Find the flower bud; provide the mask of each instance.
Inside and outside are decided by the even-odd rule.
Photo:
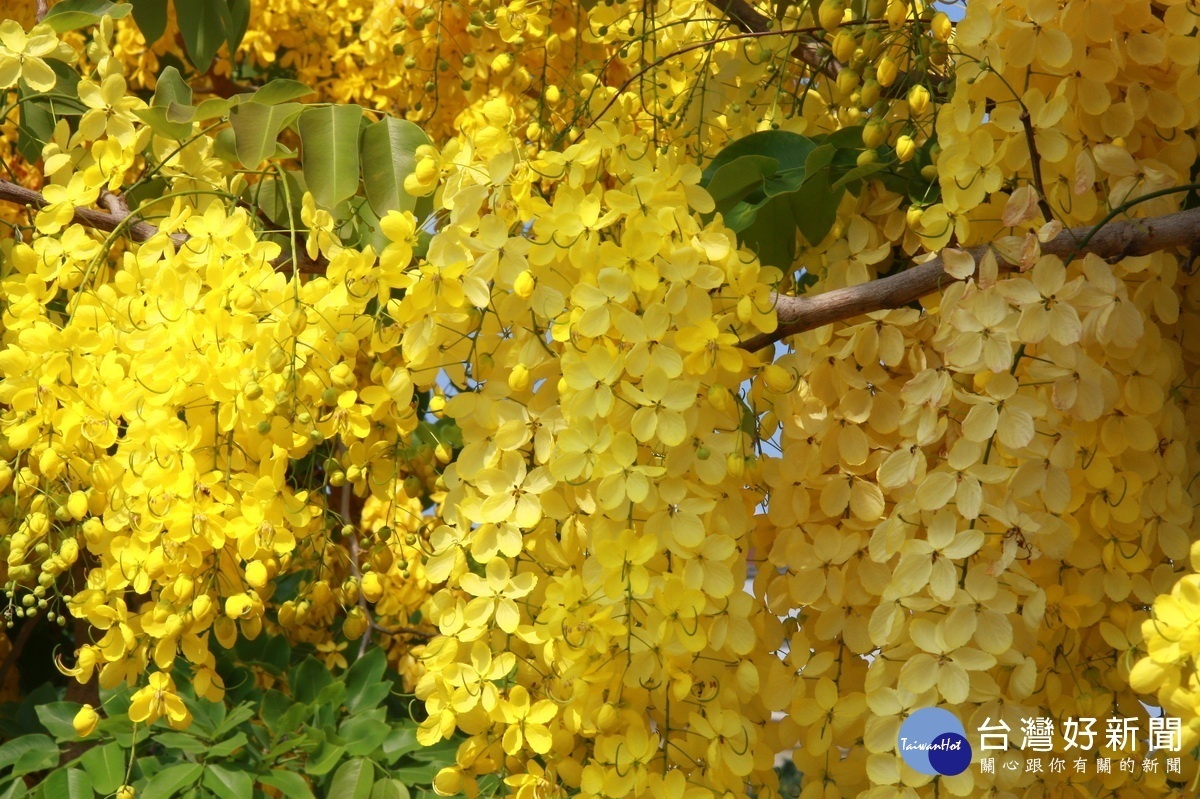
[[[536,282],[530,272],[526,271],[522,271],[516,278],[514,282],[514,291],[520,298],[527,299],[532,295],[536,287]]]
[[[99,721],[99,717],[91,704],[84,704],[77,713],[73,720],[73,726],[76,733],[80,738],[85,738],[91,735],[94,731]]]
[[[931,30],[936,39],[943,42],[948,40],[953,31],[953,25],[947,14],[943,12],[939,12],[934,15],[930,25]]]
[[[876,78],[879,84],[884,87],[892,86],[898,75],[898,67],[894,60],[886,56],[879,61],[876,67]]]
[[[930,96],[928,89],[922,85],[913,86],[909,91],[907,98],[911,116],[921,116],[929,106]]]

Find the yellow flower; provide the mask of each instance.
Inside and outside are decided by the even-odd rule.
[[[6,19],[0,25],[0,87],[9,88],[14,86],[20,78],[35,92],[49,92],[56,86],[57,78],[53,70],[44,60],[45,56],[57,55],[60,43],[48,26],[38,26],[27,34],[15,19]]]
[[[181,698],[175,692],[175,686],[170,676],[162,672],[155,672],[149,676],[149,685],[140,689],[133,695],[129,711],[129,717],[132,721],[152,724],[165,714],[168,718],[168,722],[172,728],[185,728],[190,723],[191,717]]]

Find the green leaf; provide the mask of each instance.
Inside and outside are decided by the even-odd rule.
[[[837,189],[845,187],[854,182],[886,169],[889,164],[877,161],[872,163],[861,166],[857,166],[845,173],[832,184],[832,189]]]
[[[209,764],[205,766],[202,785],[221,799],[245,799],[253,794],[253,779],[250,773],[221,765]]]
[[[132,701],[133,690],[123,682],[117,687],[112,689],[100,688],[100,694],[101,702],[110,720],[116,720],[123,716],[126,716]],[[133,722],[127,722],[130,727]]]
[[[387,779],[376,783],[371,793],[370,799],[410,799],[410,793],[408,787],[403,783],[395,779]]]
[[[168,17],[167,0],[132,0],[132,10],[133,16],[148,45],[152,45],[160,39],[166,28]]]
[[[273,769],[269,774],[259,775],[258,781],[263,784],[278,789],[287,799],[312,799],[314,795],[308,781],[304,777],[297,773],[280,769]]]
[[[356,695],[367,686],[381,681],[386,671],[386,657],[381,647],[372,647],[352,664],[343,677],[347,688],[348,704],[347,709],[352,713],[356,711],[348,705]]]
[[[223,116],[228,113],[232,105],[230,100],[222,98],[208,98],[195,107],[195,111],[193,117],[194,121],[203,121],[211,118]]]
[[[238,732],[233,736],[213,745],[207,751],[209,757],[225,757],[229,755],[246,744],[248,739],[244,732]]]
[[[43,148],[52,136],[56,121],[52,108],[48,101],[22,84],[19,94],[23,101],[17,147],[25,160],[30,163],[35,163],[40,160]]]
[[[797,191],[787,196],[796,225],[809,243],[814,246],[820,243],[828,233],[836,219],[838,206],[845,189],[834,189],[830,186],[828,173],[823,171],[814,175]]]
[[[274,153],[277,139],[281,131],[298,116],[303,106],[296,103],[287,103],[276,105],[268,105],[255,102],[244,102],[231,109],[229,117],[235,136],[235,149],[239,161],[248,168],[254,168]]]
[[[389,776],[402,781],[409,785],[422,784],[430,785],[441,766],[437,764],[431,763],[426,765],[401,767],[389,769]]]
[[[154,775],[144,787],[140,789],[139,795],[159,799],[168,799],[189,786],[198,783],[204,773],[204,767],[196,763],[181,763],[168,767]]]
[[[831,164],[837,151],[832,145],[824,144],[813,149],[806,158],[805,166],[806,172],[810,175],[814,175]]]
[[[262,661],[273,668],[279,674],[284,674],[291,659],[292,648],[288,640],[281,635],[269,638],[264,645],[262,652]]]
[[[213,154],[218,158],[227,162],[232,163],[238,161],[238,157],[235,148],[235,134],[232,127],[226,127],[217,132],[213,139]]]
[[[144,724],[136,725],[125,716],[103,718],[97,727],[102,740],[115,740],[123,749],[131,749],[150,736],[150,729]],[[106,710],[110,709],[111,705],[105,704]]]
[[[57,757],[57,744],[48,736],[40,733],[24,735],[9,741],[0,747],[0,771],[16,764],[27,754],[40,752],[45,753],[52,749]]]
[[[71,702],[54,702],[40,705],[36,709],[37,715],[43,726],[56,738],[60,740],[77,740],[78,736],[75,731],[73,721],[81,706],[80,704]]]
[[[289,732],[291,728],[283,726],[283,716],[296,704],[293,699],[278,691],[271,689],[264,693],[259,716],[267,727],[272,733]],[[265,202],[263,204],[268,214],[273,220],[278,221],[276,215],[271,213]]]
[[[378,708],[378,716],[374,716],[375,710],[370,714],[362,714],[351,717],[342,723],[338,730],[339,737],[346,742],[345,746],[347,754],[354,756],[365,756],[370,754],[382,744],[391,729],[389,725],[381,718],[385,712],[383,708]]]
[[[299,131],[302,144],[303,168],[307,185],[318,205],[328,210],[356,193],[359,181],[359,126],[362,116],[362,108],[356,105],[330,105],[306,110],[299,117]]]
[[[61,33],[98,24],[103,16],[110,16],[117,19],[127,16],[133,8],[127,4],[117,4],[103,0],[63,0],[53,5],[43,20],[57,33]]]
[[[863,147],[863,140],[862,135],[864,126],[860,125],[858,126],[846,127],[827,135],[823,140],[823,143],[831,145],[839,149],[852,149],[861,150]]]
[[[215,730],[214,735],[218,737],[223,735],[237,727],[246,721],[254,717],[255,713],[255,706],[250,702],[242,702],[231,710],[224,720]]]
[[[342,764],[334,775],[327,795],[341,799],[370,799],[372,787],[374,782],[374,767],[368,760],[356,758]]]
[[[87,751],[80,759],[80,763],[91,779],[94,790],[101,794],[113,794],[125,781],[125,760],[121,747],[114,742]]]
[[[292,694],[299,703],[310,704],[316,699],[321,690],[333,682],[333,678],[326,666],[310,656],[293,668],[289,676],[289,685]]]
[[[15,779],[0,789],[0,799],[19,799],[28,795],[28,790],[23,779]]]
[[[251,101],[266,105],[272,105],[292,101],[313,93],[312,89],[304,83],[289,79],[275,79],[262,86],[249,97]]]
[[[177,69],[172,66],[168,66],[162,72],[157,81],[156,88],[152,101],[152,105],[165,107],[173,103],[190,106],[192,101],[192,89]]]
[[[42,790],[45,795],[54,799],[92,799],[94,793],[91,781],[86,772],[76,768],[60,769],[53,772],[43,781]]]
[[[155,737],[156,742],[169,749],[191,754],[201,754],[207,752],[209,748],[208,744],[189,734],[174,732],[159,732]]]
[[[177,19],[189,59],[200,73],[207,72],[217,51],[226,40],[226,34],[222,16],[228,14],[228,8],[224,0],[174,0]]]
[[[132,111],[135,115],[150,127],[155,133],[175,141],[179,141],[188,138],[192,132],[192,124],[171,121],[168,107],[158,106],[151,106],[144,109],[139,109]]]
[[[763,178],[776,173],[779,163],[777,159],[762,155],[745,155],[737,158],[716,170],[712,179],[705,188],[712,197],[719,210],[731,207],[755,189],[761,187]]]
[[[775,197],[779,195],[796,191],[802,186],[806,179],[808,174],[804,167],[782,171],[765,179],[763,183],[763,190],[767,197]]]
[[[791,270],[796,251],[796,225],[792,220],[787,198],[777,198],[770,201],[759,210],[754,222],[739,235],[739,239],[747,246],[758,254],[760,262],[765,265],[778,267],[786,272]]]
[[[59,753],[57,745],[47,736],[38,734],[31,736],[21,736],[25,739],[31,739],[28,746],[18,755],[12,770],[12,776],[19,776],[30,773],[50,769],[58,765],[59,759]]]
[[[407,725],[393,729],[382,744],[382,750],[384,754],[391,762],[407,754],[416,750],[421,746],[416,737],[416,727]]]
[[[748,200],[739,203],[733,207],[725,217],[725,224],[736,233],[743,231],[753,224],[757,216],[758,210],[770,202],[771,198],[763,196],[752,202]]]
[[[319,747],[309,756],[305,768],[307,773],[314,776],[321,776],[332,771],[345,753],[344,746],[332,744],[326,741],[321,743]]]
[[[418,199],[408,194],[403,187],[404,179],[415,170],[416,150],[420,145],[432,143],[429,137],[416,124],[391,117],[385,118],[366,127],[362,136],[362,161],[363,181],[370,206],[380,218],[390,211],[414,211]]]
[[[231,55],[235,54],[241,43],[248,28],[251,8],[251,0],[229,0],[228,28],[226,32],[226,37]]]
[[[721,150],[705,169],[702,178],[702,185],[707,185],[713,178],[718,169],[738,158],[747,155],[758,155],[771,157],[777,160],[779,169],[791,169],[805,166],[805,161],[810,151],[816,147],[815,142],[809,138],[787,131],[769,130],[754,133],[734,141]]]

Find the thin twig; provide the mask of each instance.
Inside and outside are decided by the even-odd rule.
[[[871,312],[904,306],[924,296],[938,291],[957,279],[945,272],[943,260],[940,256],[900,273],[851,287],[833,290],[812,296],[775,296],[778,325],[776,331],[756,335],[738,345],[743,349],[754,352],[792,335]],[[1041,253],[1065,258],[1092,253],[1107,259],[1138,256],[1179,247],[1189,247],[1200,239],[1200,207],[1157,217],[1133,219],[1063,230],[1053,239],[1041,244]],[[982,245],[967,249],[978,263],[990,245]]]
[[[1023,107],[1020,117],[1023,126],[1029,152],[1035,187],[1038,194],[1038,204],[1044,216],[1046,222],[1050,222],[1055,218],[1052,210],[1047,200],[1042,175],[1040,155],[1036,146],[1035,135],[1028,109]]]
[[[48,0],[37,0],[37,7],[36,18],[39,23],[43,21],[49,12],[49,4]]]

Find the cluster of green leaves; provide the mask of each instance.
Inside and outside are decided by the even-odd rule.
[[[293,649],[285,638],[262,635],[254,641],[240,640],[235,650],[221,658],[220,669],[229,688],[225,702],[215,703],[194,696],[182,679],[180,693],[195,719],[186,732],[172,730],[163,722],[141,727],[128,720],[129,689],[101,692],[105,714],[90,737],[80,740],[72,723],[81,705],[59,700],[48,684],[7,709],[0,733],[10,738],[0,749],[0,798],[79,799],[113,795],[121,785],[131,785],[140,799],[249,799],[276,795],[294,799],[317,796],[344,799],[426,799],[433,796],[432,781],[439,769],[453,762],[458,740],[422,748],[416,738],[418,720],[411,717],[412,697],[400,694],[397,674],[387,669],[383,649],[371,648],[338,676],[300,647]]]
[[[192,89],[177,67],[165,66],[147,107],[134,113],[159,136],[183,144],[213,133],[215,154],[237,167],[262,176],[249,184],[240,200],[257,211],[281,233],[280,243],[289,248],[292,231],[306,231],[300,212],[304,191],[311,192],[317,206],[332,213],[340,239],[348,246],[386,246],[378,221],[390,211],[410,211],[425,220],[432,211],[432,198],[412,196],[404,190],[404,179],[415,170],[417,147],[432,143],[424,131],[409,121],[364,110],[361,106],[296,102],[313,91],[299,81],[283,78],[272,80],[253,91],[194,102]],[[73,128],[88,109],[78,96],[79,74],[64,62],[50,60],[59,81],[52,92],[38,92],[23,84],[18,87],[22,116],[17,148],[29,163],[37,162],[62,118]],[[190,59],[204,70],[221,42],[228,41],[232,49],[245,30],[249,4],[241,0],[196,0],[195,8],[178,15]],[[45,20],[59,33],[95,25],[105,15],[120,18],[132,12],[150,41],[158,37],[165,22],[166,0],[116,4],[103,0],[63,0],[54,6]],[[154,216],[153,202],[162,197],[168,186],[153,169],[125,193],[133,209],[146,219]],[[208,33],[192,31],[190,26],[208,26]],[[233,29],[225,27],[227,16],[237,24]],[[218,26],[223,38],[214,44]]]
[[[199,72],[207,72],[222,44],[228,44],[228,53],[235,53],[245,34],[250,20],[251,0],[173,0],[176,11],[176,18],[189,60]],[[149,45],[161,39],[166,29],[168,17],[168,0],[131,0],[134,19]]]
[[[795,262],[798,231],[812,247],[821,243],[836,222],[839,203],[847,192],[856,196],[868,179],[881,180],[890,189],[903,192],[926,203],[936,184],[921,175],[921,167],[928,163],[928,147],[907,165],[894,162],[887,147],[867,148],[863,142],[861,125],[812,138],[782,130],[760,131],[736,140],[721,150],[703,171],[702,183],[717,204],[714,213],[721,213],[726,224],[736,233],[739,243],[754,249],[762,263],[789,271]]]

